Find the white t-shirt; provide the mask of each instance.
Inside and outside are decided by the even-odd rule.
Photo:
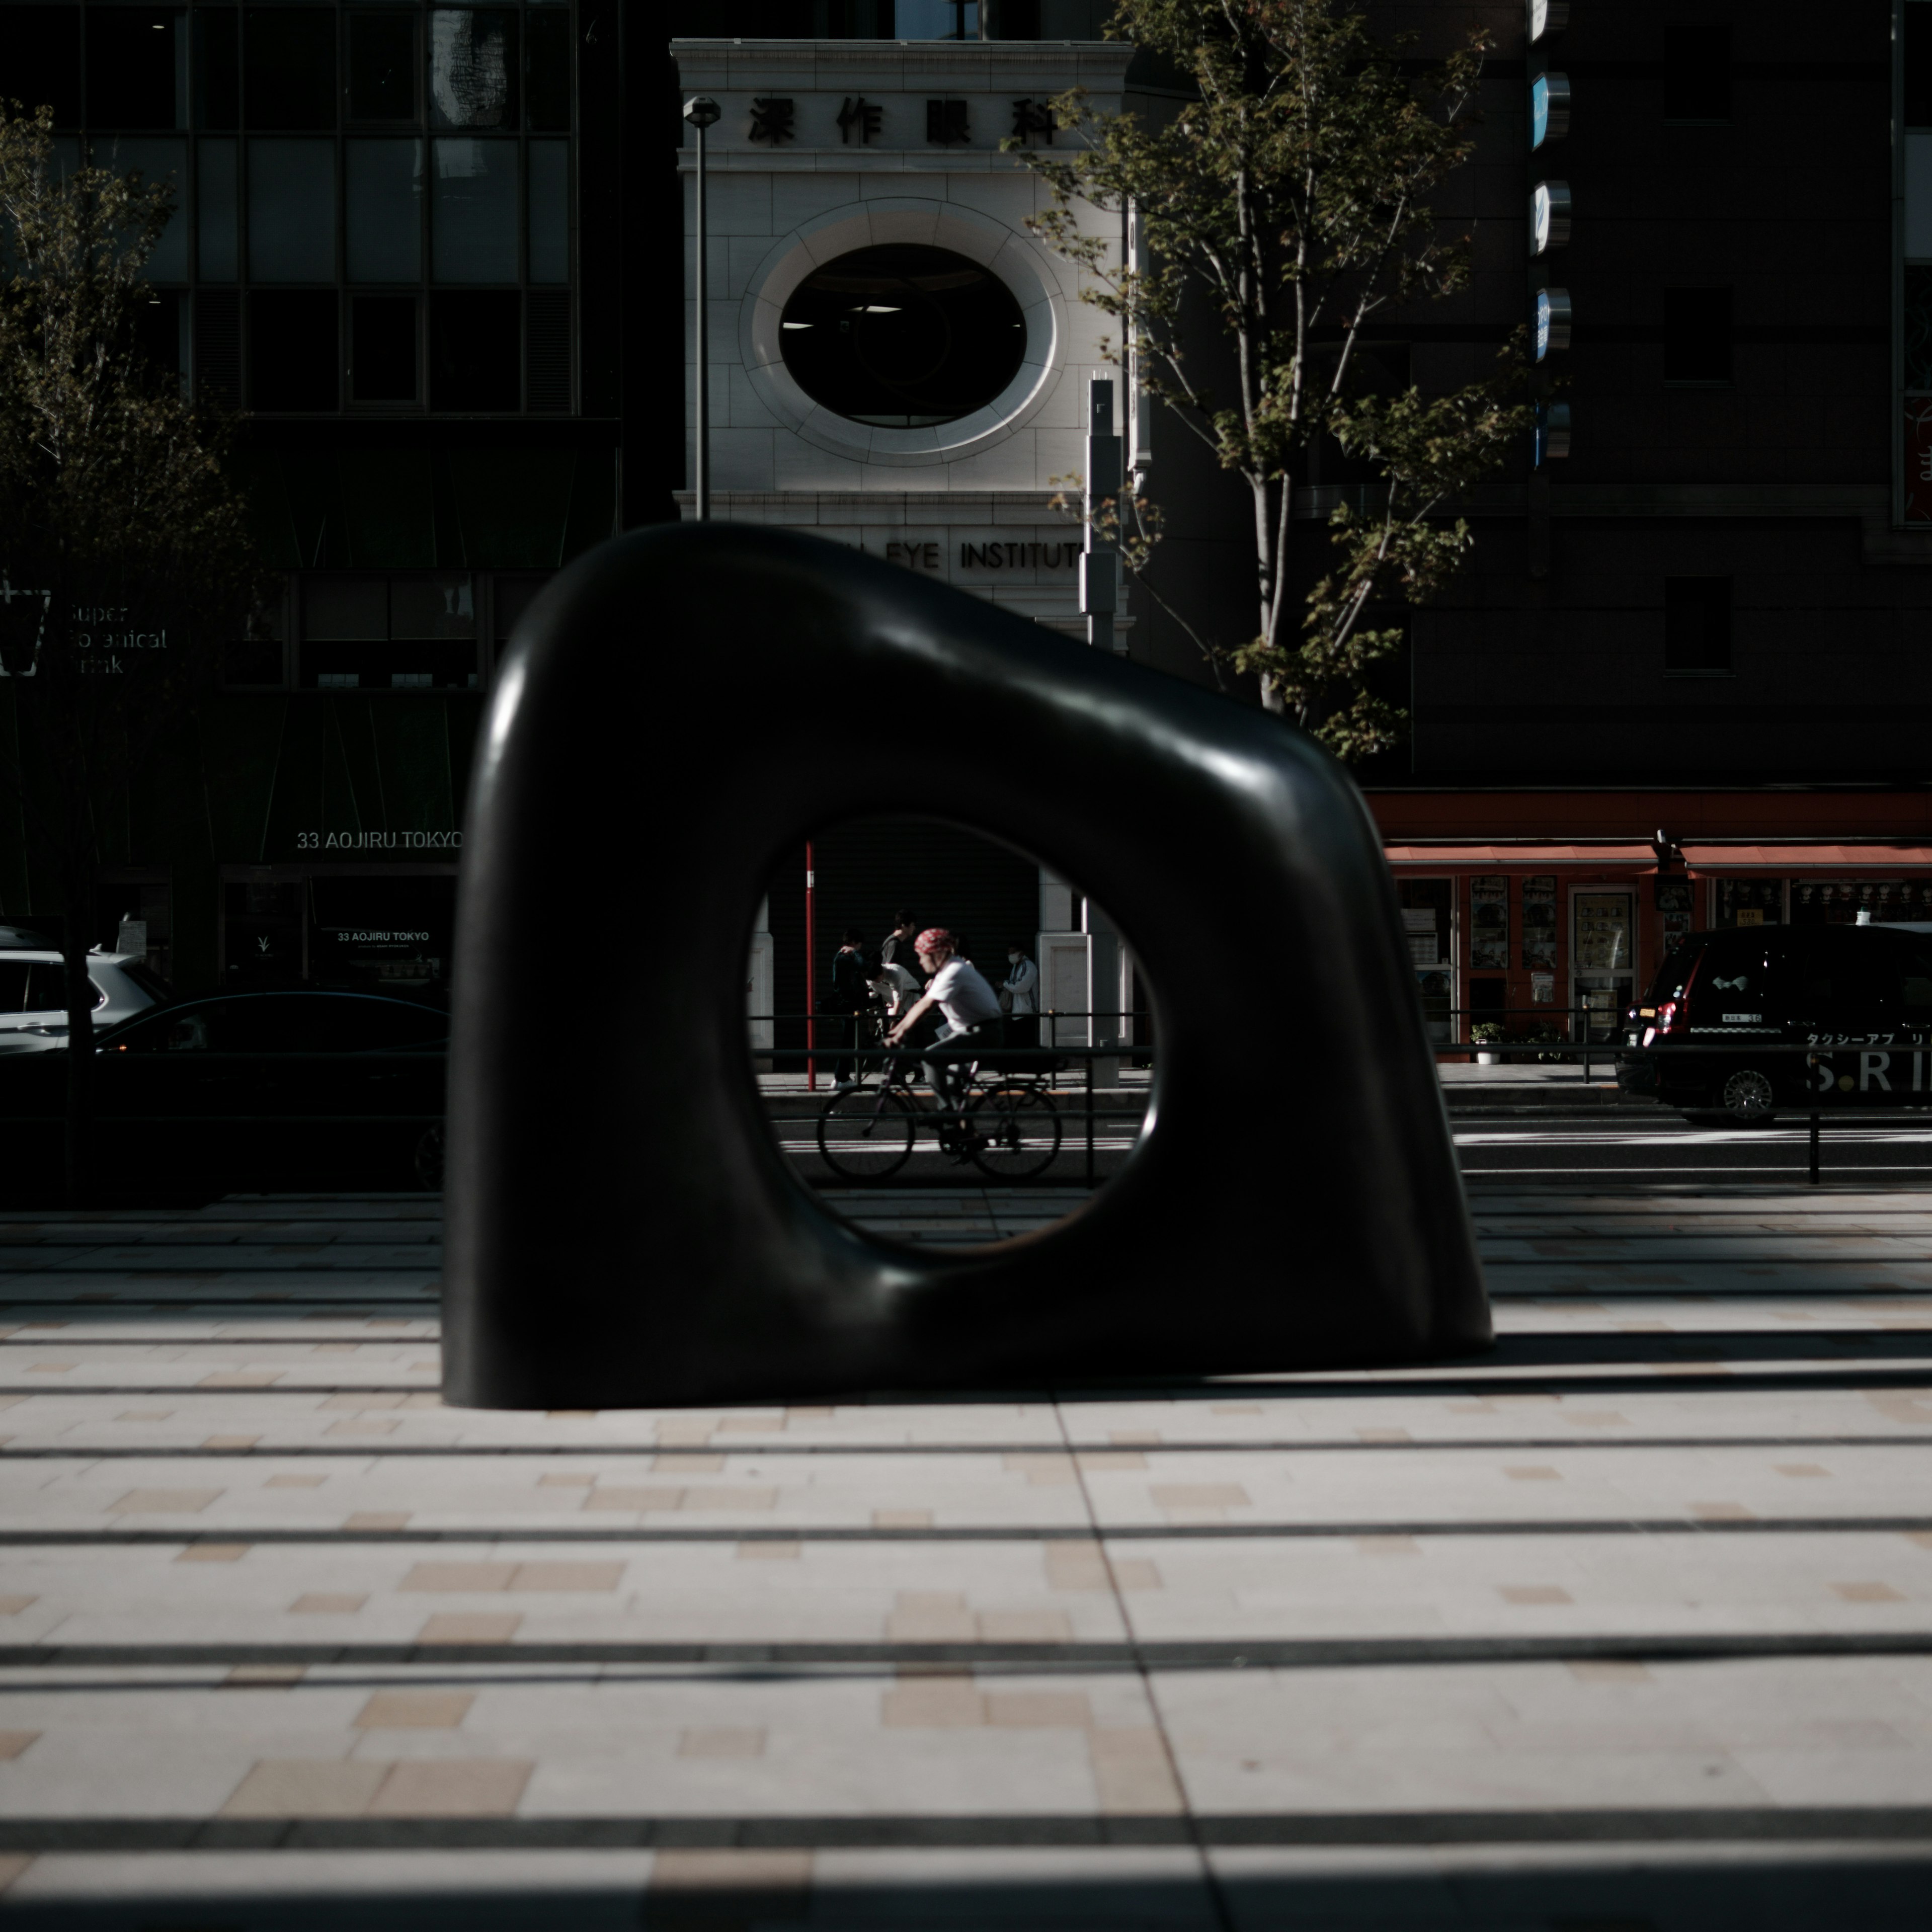
[[[872,982],[876,989],[885,981],[890,1012],[896,1016],[920,996],[920,983],[914,974],[896,962],[886,962],[882,964],[880,976]]]
[[[970,962],[956,956],[941,967],[927,986],[926,992],[938,1003],[950,1026],[957,1031],[1000,1017],[1000,1007],[993,988]]]

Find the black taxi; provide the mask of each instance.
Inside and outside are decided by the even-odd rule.
[[[1794,928],[1766,926],[1689,934],[1668,956],[1642,1002],[1627,1012],[1617,1073],[1623,1090],[1649,1095],[1694,1118],[1715,1116],[1743,1123],[1768,1122],[1778,1112],[1829,1106],[1932,1106],[1932,924],[1864,924]]]

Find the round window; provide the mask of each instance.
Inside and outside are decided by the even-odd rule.
[[[786,366],[812,399],[848,420],[884,428],[927,427],[957,420],[996,399],[1021,367],[1025,340],[1025,321],[1012,293],[988,270],[962,256],[934,247],[907,244],[870,247],[840,257],[807,277],[786,304],[782,322],[782,347]]]

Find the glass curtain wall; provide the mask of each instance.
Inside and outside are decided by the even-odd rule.
[[[352,4],[130,5],[56,2],[6,8],[7,93],[54,107],[63,166],[80,156],[172,182],[179,201],[148,270],[156,295],[150,352],[213,400],[272,415],[406,412],[569,414],[573,406],[572,244],[574,9],[571,0],[520,0],[478,8],[376,0]]]

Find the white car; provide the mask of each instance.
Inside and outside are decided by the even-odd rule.
[[[58,950],[18,942],[26,937],[0,928],[0,1055],[64,1047],[68,1032],[64,966]],[[167,984],[149,969],[142,955],[113,953],[98,949],[89,956],[88,971],[96,993],[93,1024],[98,1031],[173,998]]]

